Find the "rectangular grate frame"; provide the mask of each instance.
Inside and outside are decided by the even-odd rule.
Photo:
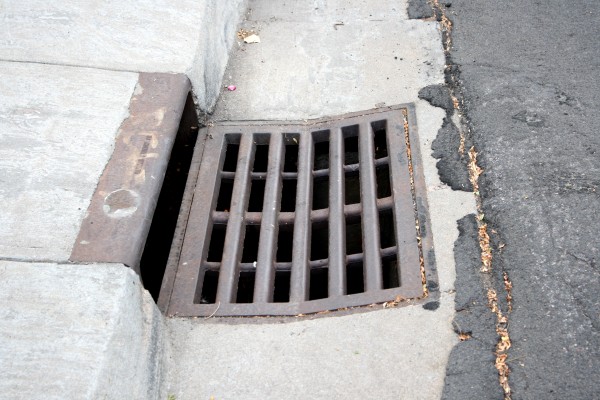
[[[159,300],[160,310],[171,316],[264,316],[308,314],[403,299],[421,299],[427,294],[427,285],[437,288],[423,177],[413,105],[408,104],[300,122],[254,121],[220,122],[206,128],[203,152],[188,181],[188,204],[183,205]]]

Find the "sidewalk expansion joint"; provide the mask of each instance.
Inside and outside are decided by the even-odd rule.
[[[144,71],[124,69],[117,69],[97,66],[89,65],[78,64],[66,63],[48,62],[28,60],[20,60],[4,59],[0,59],[0,62],[14,63],[23,64],[34,64],[56,66],[61,67],[78,68],[98,70],[103,71],[116,72],[139,73],[143,73]]]

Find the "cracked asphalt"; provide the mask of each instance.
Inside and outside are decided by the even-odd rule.
[[[484,277],[477,270],[480,265],[475,216],[466,217],[458,223],[462,235],[456,243],[457,287],[455,328],[471,333],[472,338],[455,346],[448,365],[444,399],[510,398],[515,399],[591,399],[600,397],[600,381],[597,374],[600,367],[600,239],[600,135],[600,82],[600,3],[596,1],[524,0],[507,6],[504,2],[440,1],[440,6],[453,23],[448,63],[452,66],[469,129],[469,137],[478,152],[478,161],[484,171],[479,180],[484,215],[493,246],[493,273],[489,276],[495,288],[502,288],[502,273],[506,272],[512,282],[513,309],[508,316],[508,328],[512,344],[508,354],[510,394],[507,398],[500,388],[494,364],[495,333],[493,316],[486,306]],[[460,175],[460,163],[443,162],[441,176]],[[444,146],[456,148],[456,140],[446,140]],[[422,11],[414,4],[416,16]]]

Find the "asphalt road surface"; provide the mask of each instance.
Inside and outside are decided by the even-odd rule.
[[[513,311],[507,317],[512,346],[508,352],[509,382],[513,399],[600,399],[600,40],[600,2],[596,0],[524,0],[511,2],[455,0],[440,4],[453,22],[450,62],[458,67],[456,73],[479,162],[484,171],[480,179],[483,210],[494,247],[493,273],[497,288],[502,271],[512,280]],[[485,312],[484,279],[476,272],[478,245],[466,239],[476,237],[476,223],[473,218],[462,220],[459,226],[463,234],[457,243],[457,320],[466,325],[460,329],[473,331],[473,338],[458,345],[450,359],[444,397],[449,398],[474,399],[503,397],[493,363],[494,320]]]

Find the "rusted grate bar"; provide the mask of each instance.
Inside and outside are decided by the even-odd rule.
[[[244,230],[245,226],[244,217],[248,202],[250,187],[249,183],[250,179],[250,174],[254,157],[253,135],[243,135],[241,139],[238,162],[231,199],[231,213],[228,221],[225,239],[217,293],[217,301],[224,303],[231,303],[235,302],[235,297],[238,285],[239,265],[242,249],[242,244],[244,240]]]
[[[268,168],[264,202],[261,223],[260,238],[257,261],[256,272],[256,286],[254,294],[254,302],[272,302],[274,293],[274,283],[276,271],[275,260],[277,248],[277,237],[279,229],[279,224],[277,218],[280,207],[281,195],[284,144],[282,135],[272,135],[270,138],[270,148],[268,157],[271,161]]]
[[[341,128],[337,128],[334,132],[330,132],[330,167],[329,210],[330,210],[329,221],[329,296],[340,296],[346,294],[346,247],[345,238],[346,230],[345,226],[344,203],[345,194],[344,185],[344,170],[343,166],[344,158],[344,140]]]
[[[298,303],[308,300],[309,292],[310,264],[309,265],[310,254],[311,232],[308,228],[311,222],[310,215],[312,204],[311,200],[313,196],[312,178],[311,173],[313,169],[313,136],[305,132],[300,139],[299,149],[297,195],[293,236],[291,281],[290,286],[290,301]]]
[[[431,237],[417,237],[416,223],[427,234],[426,202],[418,156],[408,157],[418,152],[413,106],[405,105],[304,122],[225,122],[209,127],[197,181],[186,189],[195,192],[189,214],[180,216],[186,227],[183,243],[172,248],[176,264],[170,265],[164,282],[173,282],[171,288],[163,286],[160,303],[169,315],[202,316],[296,315],[389,301],[398,298],[417,299],[423,296],[425,276],[434,280]]]
[[[359,133],[360,159],[360,171],[361,201],[363,209],[362,218],[362,229],[364,233],[364,257],[365,269],[366,291],[380,290],[383,286],[379,235],[374,233],[378,229],[379,225],[377,203],[377,198],[376,177],[375,172],[373,131],[372,126],[366,122],[360,124]]]

